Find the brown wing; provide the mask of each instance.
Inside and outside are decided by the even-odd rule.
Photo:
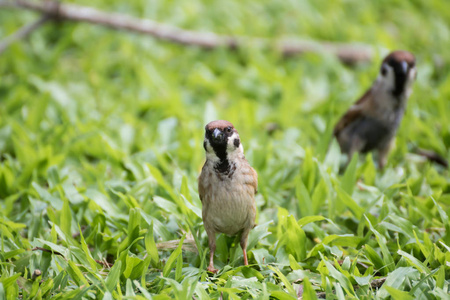
[[[202,169],[202,171],[198,179],[198,188],[200,200],[203,202],[204,197],[206,190],[206,182],[204,176],[205,178],[205,173],[204,169],[206,164],[205,164]]]
[[[354,105],[350,107],[348,111],[343,115],[336,125],[333,132],[334,136],[338,136],[342,130],[350,124],[361,116],[366,108],[370,103],[371,95],[370,88]]]
[[[258,176],[256,171],[251,167],[249,167],[250,173],[250,180],[246,183],[249,185],[254,189],[254,194],[258,193],[257,192],[258,180]]]

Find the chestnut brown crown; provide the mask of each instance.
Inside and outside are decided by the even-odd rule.
[[[222,131],[227,130],[225,129],[230,128],[234,131],[236,131],[236,130],[231,122],[224,120],[217,120],[209,123],[205,126],[205,131],[213,131],[214,129],[218,129]]]
[[[383,63],[387,63],[389,65],[397,64],[402,62],[405,61],[408,65],[411,68],[415,66],[415,56],[411,53],[407,51],[401,50],[397,50],[392,52],[384,58]]]

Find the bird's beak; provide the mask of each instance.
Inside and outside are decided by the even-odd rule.
[[[402,61],[401,64],[402,70],[404,74],[407,74],[408,66],[407,62],[406,61]]]
[[[214,129],[214,130],[212,135],[215,140],[219,140],[219,141],[223,140],[224,136],[224,133],[220,130],[218,128]]]

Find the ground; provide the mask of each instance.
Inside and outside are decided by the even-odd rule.
[[[73,22],[48,23],[25,40],[17,42],[0,55],[0,205],[1,257],[0,298],[45,299],[193,299],[223,298],[296,299],[301,293],[305,299],[314,299],[318,292],[330,299],[358,298],[365,299],[448,299],[450,276],[450,170],[428,162],[414,152],[417,147],[428,149],[450,159],[450,51],[450,3],[446,1],[230,1],[84,1],[77,4],[150,19],[192,30],[275,39],[280,37],[368,45],[375,54],[371,62],[352,65],[344,64],[331,54],[321,53],[284,57],[272,49],[260,49],[251,44],[237,51],[222,49],[209,51],[173,44],[136,34]],[[207,274],[208,251],[196,181],[204,159],[203,138],[205,123],[214,119],[228,119],[239,130],[246,156],[259,175],[257,227],[252,231],[248,244],[250,267],[242,267],[242,253],[235,239],[219,235],[215,261],[218,275]],[[406,49],[416,54],[418,77],[386,169],[378,170],[371,155],[355,157],[344,173],[338,173],[342,158],[336,143],[331,140],[332,127],[345,110],[368,88],[377,75],[382,57],[393,49]],[[0,12],[0,40],[39,16],[34,13],[2,8]]]

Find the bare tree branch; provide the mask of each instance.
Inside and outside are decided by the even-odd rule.
[[[269,39],[220,35],[210,32],[201,32],[186,30],[146,19],[142,19],[115,13],[108,13],[93,8],[71,4],[62,4],[52,1],[46,1],[34,2],[23,0],[10,1],[6,0],[0,0],[0,6],[7,7],[13,7],[31,10],[52,16],[54,18],[65,20],[84,22],[101,25],[115,29],[124,30],[145,34],[164,40],[184,45],[196,46],[206,49],[214,49],[220,47],[234,49],[251,44],[255,44],[261,47],[269,47],[274,46],[276,50],[287,56],[309,52],[318,53],[330,53],[335,55],[345,63],[354,63],[370,61],[373,55],[370,47],[366,45],[357,45],[327,42],[320,42],[286,39],[275,41]]]
[[[0,41],[0,54],[1,54],[12,44],[17,41],[25,38],[51,18],[47,15],[42,15],[39,19],[35,21],[25,25],[19,29],[19,30]]]
[[[447,160],[443,157],[437,153],[433,151],[425,149],[419,148],[416,149],[417,154],[418,154],[424,157],[428,160],[432,162],[436,163],[444,167],[444,168],[448,168],[449,166],[449,164]]]

